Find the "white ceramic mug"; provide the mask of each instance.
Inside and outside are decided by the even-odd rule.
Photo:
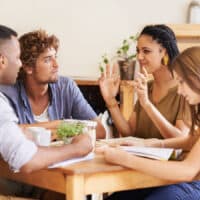
[[[51,131],[46,129],[42,127],[28,127],[27,129],[32,135],[34,141],[37,145],[42,146],[49,146],[51,141]]]

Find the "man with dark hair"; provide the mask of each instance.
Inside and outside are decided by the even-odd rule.
[[[73,139],[71,144],[58,147],[39,147],[35,145],[32,141],[27,139],[18,125],[18,119],[4,94],[0,92],[0,153],[3,158],[9,165],[11,169],[23,172],[28,173],[44,168],[54,163],[68,159],[83,156],[87,154],[92,150],[92,146],[90,137],[86,134],[82,134],[77,136]],[[0,84],[11,84],[15,83],[18,71],[21,66],[20,54],[20,50],[19,43],[17,37],[17,33],[6,26],[0,25]]]
[[[0,90],[9,100],[18,117],[20,123],[27,127],[27,124],[41,126],[48,128],[56,128],[63,118],[64,119],[71,118],[83,120],[93,120],[97,122],[96,132],[97,134],[97,138],[105,138],[105,130],[91,107],[85,99],[76,84],[70,78],[66,77],[58,76],[58,72],[57,53],[59,45],[59,39],[54,35],[49,35],[43,30],[38,30],[27,33],[20,37],[19,42],[20,42],[21,52],[22,67],[20,71],[17,83],[13,86],[0,86]]]

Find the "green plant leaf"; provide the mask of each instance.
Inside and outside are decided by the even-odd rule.
[[[126,45],[122,46],[122,49],[124,53],[128,53],[127,52],[129,49],[129,45]]]
[[[127,40],[125,40],[127,39],[123,40],[123,45],[126,45],[127,44]]]
[[[128,60],[130,60],[136,58],[136,54],[132,54],[134,55],[130,55],[128,58]]]
[[[108,62],[108,58],[105,57],[103,60],[104,63],[107,64],[108,64],[109,60]]]
[[[104,71],[104,69],[102,65],[101,66],[100,64],[99,69],[102,74]]]
[[[62,139],[67,137],[71,137],[81,134],[83,131],[84,125],[80,123],[70,123],[62,122],[58,127],[57,132],[58,138]]]

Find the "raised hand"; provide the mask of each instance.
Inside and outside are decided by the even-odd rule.
[[[110,100],[116,97],[117,94],[119,90],[120,80],[118,66],[117,64],[114,64],[112,68],[112,70],[109,64],[108,66],[107,64],[105,73],[102,73],[100,78],[99,79],[99,84],[101,93],[106,103],[109,103]]]
[[[149,105],[147,104],[151,102],[150,101],[148,95],[148,85],[147,87],[148,74],[145,68],[143,66],[142,71],[142,73],[138,73],[133,85],[134,85],[135,90],[138,96],[138,99],[140,103],[143,107],[147,105]]]

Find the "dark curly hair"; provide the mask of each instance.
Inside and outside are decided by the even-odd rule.
[[[30,32],[23,35],[19,38],[19,40],[21,51],[21,55],[20,57],[22,62],[22,66],[18,75],[18,79],[23,79],[25,75],[23,67],[25,66],[29,66],[34,67],[37,59],[41,53],[45,52],[45,50],[52,47],[57,51],[59,46],[59,42],[58,38],[54,35],[48,35],[45,30],[35,30],[37,31]]]
[[[169,57],[169,65],[171,65],[171,64],[174,59],[179,53],[178,47],[177,45],[177,41],[174,33],[172,29],[167,26],[163,24],[159,24],[155,25],[148,25],[144,27],[139,36],[143,35],[147,35],[152,37],[152,39],[156,41],[164,48],[165,48]],[[171,71],[170,67],[169,70]]]

